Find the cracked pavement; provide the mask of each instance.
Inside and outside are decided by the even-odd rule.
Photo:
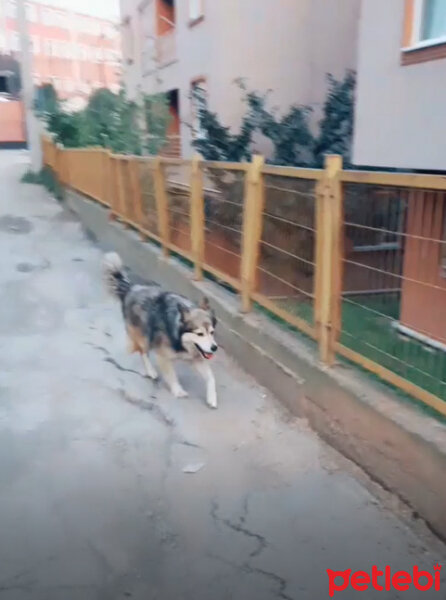
[[[191,397],[175,401],[162,384],[146,379],[139,356],[128,356],[119,307],[104,293],[101,275],[101,250],[85,236],[76,218],[38,187],[17,183],[26,166],[26,154],[4,150],[0,155],[0,426],[0,600],[110,600],[126,598],[137,600],[255,600],[328,598],[327,568],[370,571],[373,564],[411,571],[414,563],[431,571],[434,563],[442,560],[442,547],[412,528],[388,507],[394,501],[373,496],[344,461],[299,420],[288,416],[269,393],[242,372],[223,351],[214,362],[220,403],[217,412],[206,408],[203,384],[188,366],[179,366],[180,379]],[[365,598],[399,599],[397,592],[367,592]],[[204,462],[200,471],[186,475],[185,466]],[[337,595],[342,599],[356,598],[358,594],[350,589]],[[403,598],[418,599],[418,592],[408,591]],[[423,598],[439,597],[425,592]]]

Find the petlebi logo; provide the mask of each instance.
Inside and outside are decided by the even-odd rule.
[[[423,591],[434,590],[439,592],[441,584],[440,575],[442,567],[439,563],[433,567],[433,575],[432,572],[420,570],[418,566],[414,566],[412,573],[405,571],[399,571],[392,573],[391,566],[385,566],[384,571],[379,570],[377,566],[373,566],[370,574],[365,571],[352,572],[352,568],[344,571],[335,571],[327,569],[329,584],[329,596],[333,597],[336,592],[340,592],[345,590],[350,586],[357,591],[365,591],[372,589],[379,591],[388,591],[392,590],[401,591],[407,591],[412,587],[419,591]]]

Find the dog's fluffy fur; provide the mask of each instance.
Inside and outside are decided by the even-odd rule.
[[[149,351],[153,350],[157,357],[157,362],[162,376],[176,398],[188,396],[178,381],[171,360],[178,359],[191,360],[198,371],[206,381],[208,406],[217,408],[217,401],[215,381],[209,362],[217,350],[214,334],[216,323],[215,316],[205,297],[199,307],[185,297],[162,289],[158,284],[136,285],[132,284],[118,254],[110,253],[104,256],[104,268],[106,283],[111,294],[121,302],[123,316],[129,340],[129,351],[141,353],[148,376],[153,379],[157,379],[157,373],[148,356]]]

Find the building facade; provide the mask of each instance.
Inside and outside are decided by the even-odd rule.
[[[362,0],[358,48],[358,82],[354,137],[353,160],[356,165],[430,172],[446,172],[446,76],[446,0]],[[403,332],[446,349],[446,193],[426,190],[407,191],[396,189],[394,194],[404,215],[397,247],[402,260],[402,269],[398,277],[401,300],[399,323]]]
[[[446,0],[362,0],[358,48],[358,84],[353,159],[356,165],[435,171],[446,171],[446,137],[444,133],[446,125]]]
[[[194,109],[190,93],[196,85],[206,90],[210,108],[217,112],[223,123],[231,127],[238,127],[243,111],[239,90],[233,82],[238,78],[244,78],[248,88],[262,92],[270,91],[270,104],[284,110],[294,103],[313,106],[317,115],[326,94],[326,73],[342,78],[347,69],[356,67],[356,41],[360,2],[356,0],[266,0],[125,0],[121,0],[121,22],[123,41],[123,78],[130,95],[135,98],[144,93],[168,92],[172,116],[170,135],[178,138],[178,147],[184,156],[190,156],[194,121]]]
[[[36,86],[47,83],[52,83],[61,98],[67,100],[68,107],[74,109],[82,107],[90,93],[97,88],[106,87],[114,91],[118,91],[121,77],[120,69],[121,47],[119,25],[112,21],[49,6],[43,3],[28,1],[26,5],[28,28],[32,46],[33,60],[33,78]],[[0,0],[0,54],[18,56],[20,47],[17,18],[17,8],[15,0]]]

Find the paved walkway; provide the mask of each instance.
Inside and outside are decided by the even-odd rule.
[[[25,167],[25,154],[3,151],[0,156],[0,600],[110,600],[126,598],[137,600],[255,600],[328,598],[327,568],[371,571],[373,564],[412,571],[414,563],[429,570],[442,556],[426,537],[423,541],[354,478],[348,464],[327,447],[301,421],[287,418],[274,399],[221,352],[215,362],[220,402],[219,411],[210,411],[204,404],[204,388],[187,366],[179,370],[185,387],[193,392],[188,400],[174,400],[164,388],[145,379],[138,356],[128,356],[119,308],[103,292],[100,268],[101,252],[83,233],[77,221],[39,187],[17,183]],[[335,595],[339,598],[426,599],[444,597],[444,593],[348,591]],[[184,473],[189,466],[203,466],[197,473]]]

